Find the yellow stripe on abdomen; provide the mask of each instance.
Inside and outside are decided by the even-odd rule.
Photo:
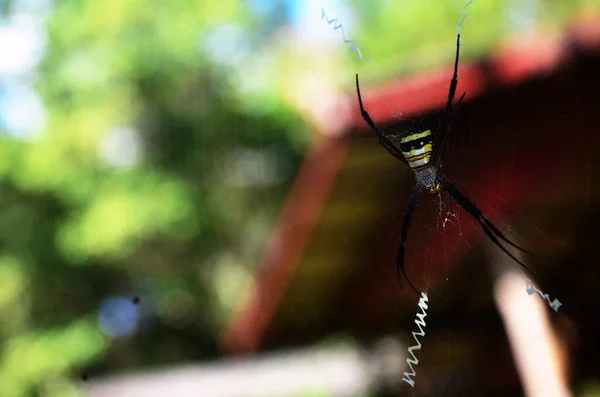
[[[401,143],[402,153],[409,164],[411,168],[421,167],[428,164],[430,162],[433,149],[431,131],[427,129],[426,131],[409,135],[402,138]]]
[[[401,143],[405,143],[410,141],[417,140],[421,138],[425,138],[430,136],[431,134],[431,130],[426,130],[426,131],[419,133],[412,134],[404,137],[401,139]]]
[[[422,166],[426,165],[430,162],[431,158],[431,152],[429,152],[421,155],[415,156],[408,158],[406,158],[411,168],[421,167]]]

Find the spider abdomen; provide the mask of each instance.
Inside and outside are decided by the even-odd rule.
[[[430,166],[421,167],[414,169],[415,175],[418,183],[425,187],[427,189],[433,192],[437,191],[440,187],[438,179],[438,174],[437,169],[432,165],[428,165]]]
[[[426,166],[430,163],[433,149],[433,138],[431,130],[427,130],[425,131],[404,136],[401,140],[400,148],[403,156],[404,156],[411,168],[416,169]]]

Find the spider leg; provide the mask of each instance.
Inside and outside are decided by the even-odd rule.
[[[527,266],[501,244],[498,239],[502,240],[511,246],[521,251],[534,256],[539,257],[538,255],[522,248],[508,239],[482,212],[474,203],[465,196],[442,175],[438,173],[439,182],[442,187],[449,193],[451,197],[465,209],[469,214],[475,218],[480,225],[482,229],[494,244],[524,268],[533,274],[536,273]]]
[[[420,198],[420,196],[424,189],[420,183],[417,183],[414,188],[405,214],[401,228],[401,237],[396,259],[398,281],[402,286],[401,277],[402,274],[408,283],[417,294],[419,294],[418,290],[414,286],[409,279],[404,268],[404,256],[408,235],[408,231],[410,227],[415,210]]]
[[[358,74],[356,74],[356,85],[357,93],[361,114],[366,123],[373,129],[377,136],[380,144],[382,146],[392,155],[405,163],[406,161],[400,150],[389,140],[377,126],[372,119],[368,113],[364,108],[362,101],[359,85],[359,81]]]
[[[445,186],[442,184],[449,193],[454,197],[454,195],[459,196],[464,203],[468,203],[472,209],[471,211],[475,211],[479,217],[481,217],[483,223],[499,238],[514,248],[519,250],[532,256],[542,259],[539,255],[523,248],[514,243],[510,240],[484,215],[480,209],[465,196],[454,186],[448,181],[447,181],[443,175],[439,174],[440,178],[440,182],[444,182],[448,185]],[[450,190],[455,191],[451,194]]]
[[[447,102],[440,123],[435,144],[438,149],[437,151],[436,158],[438,157],[441,149],[448,136],[451,125],[456,114],[456,111],[462,102],[466,93],[463,93],[458,102],[455,109],[453,111],[452,103],[455,97],[458,80],[457,78],[459,57],[460,41],[460,33],[457,34],[456,51],[454,66],[453,76],[450,83]]]
[[[445,131],[439,131],[440,137],[438,143],[436,143],[436,147],[438,147],[434,154],[434,162],[438,167],[440,164],[440,155],[442,151],[441,145],[445,142],[449,134],[452,124],[457,117],[460,106],[467,92],[464,92],[461,96],[456,105],[450,116],[450,119],[447,126]]]
[[[457,81],[458,64],[459,60],[460,38],[460,32],[458,35],[457,33],[456,51],[454,67],[453,76],[451,80],[450,85],[446,106],[442,120],[441,129],[439,129],[445,133],[447,129],[451,119],[452,111],[452,104],[456,91],[458,80]]]
[[[464,98],[466,94],[466,92],[463,92],[463,93],[460,98],[458,102],[457,101],[456,109],[457,111]]]
[[[463,93],[459,99],[450,117],[450,118],[444,138],[447,137],[448,134],[453,122],[458,117],[456,117],[460,108],[460,106],[467,92],[463,92]]]

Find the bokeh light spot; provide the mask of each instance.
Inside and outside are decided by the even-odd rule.
[[[121,297],[113,297],[105,300],[98,313],[98,322],[100,327],[104,333],[111,337],[121,337],[131,335],[137,329],[138,323],[138,312],[134,303],[129,299]]]

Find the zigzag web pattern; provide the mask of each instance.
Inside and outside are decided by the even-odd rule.
[[[322,9],[322,14],[321,19],[325,18],[326,21],[330,26],[333,22],[333,29],[336,30],[341,29],[343,37],[344,43],[346,44],[350,43],[349,51],[356,51],[359,59],[361,61],[367,60],[372,62],[372,58],[365,58],[363,57],[359,47],[354,45],[355,40],[350,40],[346,38],[345,32],[342,24],[337,22],[338,20],[337,18],[329,20],[323,8]]]
[[[408,348],[409,357],[407,357],[406,361],[412,372],[404,372],[402,380],[414,388],[414,377],[417,375],[413,364],[418,365],[419,361],[416,357],[414,351],[421,350],[421,343],[418,337],[425,337],[425,332],[424,328],[426,324],[424,319],[427,315],[426,311],[428,307],[427,303],[428,299],[426,292],[422,292],[418,305],[421,310],[421,313],[417,313],[415,321],[419,329],[419,332],[411,332],[417,344]]]
[[[461,21],[457,26],[458,33],[461,34],[461,29],[465,20],[467,16],[467,14],[465,10],[473,1],[474,0],[469,0],[469,1],[466,5],[462,7],[462,10],[463,16]]]
[[[549,294],[544,293],[540,290],[536,288],[530,280],[527,280],[528,286],[527,288],[527,292],[530,296],[534,294],[534,293],[538,293],[543,299],[547,301],[550,307],[557,312],[562,304],[558,299],[551,300]]]

